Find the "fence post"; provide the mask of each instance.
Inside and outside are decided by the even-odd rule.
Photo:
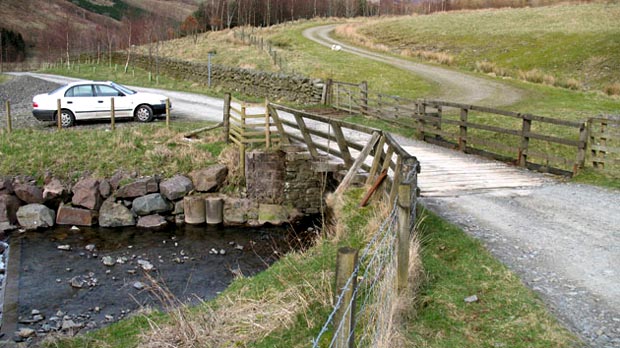
[[[529,139],[530,139],[528,135],[531,129],[532,120],[531,120],[529,115],[522,115],[523,119],[522,128],[521,143],[519,148],[518,159],[518,166],[525,167],[527,163],[527,152],[529,144]]]
[[[223,124],[225,140],[226,143],[230,143],[229,135],[230,131],[230,113],[231,95],[230,93],[226,93],[224,97],[223,119]]]
[[[268,107],[269,103],[268,99],[265,99],[265,104],[264,102],[265,110],[265,136],[266,148],[269,149],[270,147],[271,142],[270,135],[270,119]],[[261,44],[262,42],[262,37],[261,39]]]
[[[245,177],[245,163],[246,141],[245,137],[246,121],[246,107],[245,102],[241,107],[241,127],[240,150],[240,171],[243,177],[244,179]]]
[[[587,126],[586,122],[581,124],[579,131],[579,143],[577,157],[576,162],[573,169],[573,175],[576,175],[580,169],[584,168],[587,148],[587,143],[589,136],[589,129]]]
[[[62,127],[61,118],[62,118],[61,107],[61,99],[57,99],[57,127],[59,131]]]
[[[367,81],[362,81],[359,86],[361,95],[361,109],[362,113],[367,113],[368,109],[368,85]]]
[[[459,136],[458,143],[459,151],[465,152],[467,145],[467,131],[468,113],[468,109],[464,108],[462,108],[460,112],[460,120],[461,124],[459,126]]]
[[[166,106],[165,104],[166,110],[166,128],[169,129],[170,129],[170,99],[168,98],[166,98]]]
[[[355,309],[355,303],[354,292],[357,286],[357,276],[356,271],[358,255],[358,250],[348,247],[343,247],[338,250],[336,265],[336,290],[335,292],[336,300],[342,296],[339,308],[337,309],[334,322],[334,334],[336,337],[334,341],[334,347],[339,348],[350,348],[354,347]]]
[[[401,179],[399,183],[398,194],[398,223],[397,268],[397,288],[399,292],[403,291],[408,286],[409,260],[410,257],[409,252],[411,236],[412,221],[412,209],[416,209],[413,203],[413,189],[416,185],[415,176],[409,177],[411,171],[417,171],[417,160],[412,157],[403,160],[404,164],[401,168]],[[395,181],[394,185],[398,184]]]
[[[322,93],[321,104],[322,104],[327,106],[331,104],[331,96],[333,81],[332,79],[327,79],[324,84]]]
[[[110,97],[111,107],[111,130],[114,131],[115,129],[115,102],[113,96],[111,99]]]
[[[7,132],[10,133],[12,132],[12,123],[11,116],[10,101],[7,100],[6,103],[6,114],[7,120],[6,118],[7,128]]]
[[[426,122],[427,121],[423,118],[426,117],[426,105],[424,101],[425,100],[418,100],[417,104],[418,108],[417,112],[419,117],[418,122],[418,127],[417,138],[420,140],[424,141],[425,137],[424,129]]]
[[[437,120],[434,128],[438,131],[441,131],[442,127],[442,107],[441,105],[437,105]],[[436,134],[435,137],[435,138],[439,140],[443,137],[439,134]]]

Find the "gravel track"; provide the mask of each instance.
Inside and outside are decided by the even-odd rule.
[[[516,175],[534,184],[528,187],[498,187],[488,190],[463,190],[433,197],[429,192],[437,192],[459,179],[452,168],[463,168],[464,175],[472,176],[466,165],[487,167],[495,162],[437,147],[410,139],[397,137],[403,146],[420,160],[423,169],[419,181],[422,191],[421,202],[428,208],[461,227],[469,234],[481,240],[495,256],[519,274],[524,283],[541,296],[550,310],[569,328],[582,338],[587,346],[599,348],[620,347],[620,273],[618,265],[620,258],[620,196],[618,192],[585,185],[562,183],[551,177],[506,166],[509,176],[503,171],[481,174],[481,181],[492,179],[500,182],[514,179]],[[221,100],[189,93],[152,90],[171,97],[177,117],[215,121],[221,121]],[[28,105],[32,96],[27,94],[40,88],[53,86],[27,76],[20,76],[0,86],[0,93],[8,93],[8,98],[19,105]],[[30,74],[56,82],[66,82],[65,78]],[[445,172],[442,176],[442,163],[446,163]],[[425,167],[430,173],[425,178]],[[37,122],[29,113],[29,118]]]
[[[329,47],[335,44],[342,46],[342,51],[394,66],[419,76],[431,82],[439,85],[440,93],[436,97],[455,102],[476,104],[480,103],[487,106],[495,106],[510,105],[520,100],[522,96],[522,91],[504,84],[477,77],[460,72],[432,65],[414,62],[371,51],[344,43],[329,36],[337,25],[328,25],[309,28],[303,31],[303,37]]]

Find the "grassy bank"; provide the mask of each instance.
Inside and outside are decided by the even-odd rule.
[[[503,75],[526,78],[533,81],[570,87],[581,87],[603,90],[616,84],[620,95],[620,72],[614,68],[620,65],[620,27],[616,20],[620,17],[620,4],[588,4],[584,5],[564,5],[534,8],[481,10],[438,13],[432,15],[403,17],[385,20],[371,20],[358,27],[352,27],[340,32],[358,41],[408,55],[425,56],[471,70],[476,69]]]
[[[190,122],[172,122],[171,129],[166,129],[164,121],[150,124],[140,124],[132,122],[117,123],[117,131],[111,131],[100,125],[95,129],[86,129],[79,127],[57,131],[53,128],[46,130],[19,129],[10,134],[4,132],[0,133],[0,152],[2,156],[0,163],[0,175],[30,175],[40,180],[48,172],[62,179],[69,180],[79,178],[82,174],[89,173],[99,177],[109,177],[118,169],[150,175],[157,174],[167,177],[177,173],[185,173],[197,168],[216,162],[219,154],[225,145],[220,134],[211,132],[208,137],[200,141],[188,142],[183,137],[183,132],[204,126],[206,123]]]

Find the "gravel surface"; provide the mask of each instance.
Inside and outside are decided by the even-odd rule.
[[[342,51],[391,65],[412,73],[438,85],[440,89],[440,94],[435,96],[447,100],[464,103],[481,103],[488,106],[497,106],[513,104],[522,98],[522,94],[520,90],[507,85],[438,66],[414,62],[375,52],[341,42],[329,36],[337,25],[327,25],[307,29],[302,33],[306,38],[328,47],[336,44],[342,46]]]
[[[6,115],[4,106],[7,99],[11,105],[12,126],[16,129],[21,128],[33,128],[31,127],[42,128],[48,126],[48,122],[39,122],[32,114],[32,99],[34,95],[49,92],[60,86],[60,84],[28,76],[14,76],[4,83],[0,84],[0,100],[3,106],[2,111],[2,117],[0,121],[0,128],[6,127]]]
[[[618,192],[585,185],[567,184],[541,174],[522,171],[523,180],[532,180],[540,176],[539,184],[525,188],[495,188],[491,190],[464,191],[439,197],[421,197],[421,203],[448,220],[460,226],[469,234],[483,241],[494,255],[520,275],[522,281],[541,296],[551,311],[568,327],[581,337],[588,346],[597,348],[620,347],[620,273],[618,265],[620,258],[620,196]],[[441,177],[441,163],[458,161],[487,163],[491,161],[399,137],[403,146],[410,148],[421,147],[416,155],[423,166],[419,184],[430,192],[435,190],[424,181],[425,163],[433,163],[433,179]],[[170,96],[180,117],[217,121],[221,120],[221,100],[190,93],[157,91]],[[433,158],[422,158],[421,153],[438,155],[449,153],[450,160],[433,162]],[[433,184],[439,187],[455,179],[453,174],[445,175],[446,183],[434,179]],[[486,173],[484,179],[503,180],[501,170],[498,174]],[[52,76],[41,76],[50,79],[59,79]]]

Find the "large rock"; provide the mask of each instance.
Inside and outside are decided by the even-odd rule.
[[[187,178],[186,176],[180,175],[175,175],[175,176],[160,183],[160,192],[168,199],[172,201],[182,198],[194,189],[191,179]]]
[[[153,193],[140,197],[136,198],[133,202],[132,209],[134,213],[140,216],[149,215],[159,213],[166,213],[170,211],[174,208],[174,205],[163,197],[160,193]]]
[[[112,191],[112,187],[108,180],[103,179],[103,180],[100,181],[99,186],[99,191],[101,195],[104,199],[106,199],[111,195]]]
[[[17,223],[17,218],[16,214],[21,204],[20,200],[15,197],[16,196],[5,194],[0,194],[0,222],[7,222],[13,224]]]
[[[155,193],[159,190],[157,179],[153,177],[149,177],[138,179],[131,183],[121,186],[117,191],[115,195],[118,198],[134,198],[138,197],[143,196],[149,193]]]
[[[99,180],[92,178],[87,178],[79,181],[73,186],[72,190],[73,194],[72,201],[73,205],[83,207],[91,210],[95,210],[99,209],[103,200],[99,192]]]
[[[53,178],[44,186],[43,193],[43,198],[45,201],[49,201],[57,199],[63,199],[67,194],[67,190],[66,188],[59,179]]]
[[[96,222],[96,213],[91,210],[64,205],[60,205],[57,213],[56,220],[56,224],[61,225],[69,225],[88,226],[93,226]]]
[[[223,214],[224,224],[229,225],[239,225],[258,220],[258,203],[249,199],[233,198],[227,198],[224,203],[224,212]]]
[[[14,183],[13,187],[15,194],[18,198],[24,202],[29,204],[36,203],[42,203],[44,202],[42,189],[38,187],[32,183]]]
[[[45,206],[41,204],[36,203],[26,205],[19,208],[16,215],[19,223],[22,227],[29,230],[33,230],[39,228],[45,228],[50,227],[54,225],[55,215],[54,211]]]
[[[225,165],[217,164],[204,169],[201,169],[190,172],[189,175],[193,183],[195,190],[202,192],[208,192],[213,191],[220,187],[225,181],[228,173],[228,169]]]
[[[259,204],[258,219],[259,224],[263,224],[268,223],[275,225],[281,225],[289,221],[289,209],[286,207],[281,205],[267,204]]]
[[[4,177],[0,177],[0,194],[10,194],[14,193],[12,182],[13,181],[9,178]]]
[[[155,214],[156,215],[151,215],[143,216],[139,217],[138,224],[137,222],[137,227],[144,228],[154,229],[161,228],[167,225],[167,223],[166,219],[162,216]]]
[[[130,210],[121,203],[116,203],[111,197],[102,204],[102,205],[99,211],[99,225],[103,227],[114,227],[131,226],[135,225],[135,220],[134,216]]]

